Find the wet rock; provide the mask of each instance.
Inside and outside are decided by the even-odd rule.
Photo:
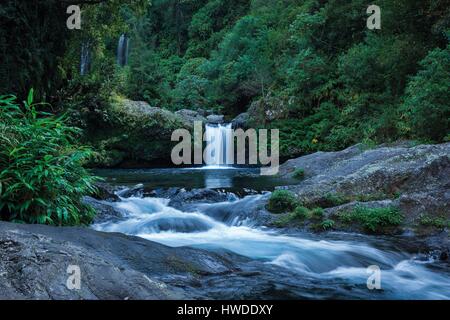
[[[178,193],[173,197],[169,203],[169,206],[173,207],[177,209],[183,209],[188,205],[194,203],[214,203],[228,201],[232,195],[228,193],[225,193],[214,190],[208,189],[194,189],[190,191],[184,190]]]
[[[202,277],[227,274],[239,269],[236,264],[249,260],[230,253],[210,253],[202,250],[187,248],[172,248],[139,238],[115,233],[103,233],[85,228],[62,228],[37,225],[23,225],[0,222],[0,299],[113,299],[117,300],[130,299],[185,299],[194,298],[193,280],[200,281]],[[81,277],[80,290],[70,290],[66,285],[69,275],[67,271],[70,265],[79,267]],[[176,278],[178,285],[172,284]]]
[[[107,221],[110,222],[115,222],[121,220],[126,214],[122,211],[113,206],[110,202],[97,200],[91,197],[84,197],[83,200],[84,203],[94,208],[96,212],[96,215],[93,222],[96,223],[102,223]]]
[[[224,121],[224,116],[222,115],[217,115],[213,114],[215,115],[210,115],[206,118],[208,123],[213,124],[222,124]]]
[[[135,186],[118,191],[117,192],[116,194],[120,197],[125,198],[136,197],[140,198],[143,197],[144,191],[144,185],[142,184],[137,184]]]
[[[176,196],[178,193],[183,191],[183,189],[182,188],[172,187],[173,188],[164,189],[166,188],[161,188],[155,189],[145,194],[145,196],[157,198],[161,198],[170,199]]]
[[[242,113],[235,117],[232,121],[233,128],[240,128],[245,129],[249,128],[250,115],[246,112],[247,113]]]
[[[118,187],[112,186],[106,183],[101,182],[97,182],[95,185],[96,189],[97,187],[97,192],[93,196],[95,199],[100,200],[114,202],[120,201],[120,198],[114,193],[121,189]]]

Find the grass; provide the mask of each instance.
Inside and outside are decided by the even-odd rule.
[[[432,217],[426,214],[424,214],[419,217],[419,221],[420,225],[430,227],[432,227],[440,229],[449,228],[450,226],[450,220],[443,217]]]
[[[300,180],[304,179],[305,175],[305,173],[304,169],[300,168],[298,168],[294,170],[293,176],[294,178]]]
[[[340,214],[340,219],[345,223],[357,223],[364,227],[368,231],[376,233],[382,233],[386,227],[393,227],[397,226],[401,224],[404,218],[398,209],[393,207],[379,208],[370,208],[359,206],[350,211],[346,213]]]
[[[287,190],[277,190],[272,193],[267,206],[268,210],[273,213],[278,213],[289,212],[294,210],[298,204],[298,201],[294,193]]]

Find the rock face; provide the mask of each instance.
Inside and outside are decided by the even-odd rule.
[[[181,117],[185,123],[192,127],[195,121],[199,121],[203,123],[206,123],[206,118],[204,117],[205,111],[201,110],[202,111],[198,111],[186,109],[181,109],[183,110],[176,111],[175,114]]]
[[[308,297],[309,290],[318,290],[313,282],[307,283],[301,280],[286,281],[282,279],[295,279],[295,272],[259,261],[255,261],[229,252],[217,249],[213,252],[186,247],[172,248],[140,238],[116,233],[104,233],[85,228],[62,228],[39,225],[24,225],[0,222],[0,299],[42,299],[72,300],[79,299],[88,300],[178,299],[255,299],[263,297],[269,299]],[[75,286],[77,283],[74,279],[78,270],[80,276],[79,289]]]
[[[224,116],[222,115],[210,115],[206,117],[208,123],[215,124],[222,124],[224,121]]]
[[[120,234],[109,234],[98,232],[85,228],[61,228],[33,225],[19,225],[0,222],[0,299],[178,299],[189,298],[195,295],[195,290],[188,288],[196,286],[200,275],[212,275],[232,272],[235,267],[226,256],[189,248],[171,248],[135,237],[131,237]],[[78,266],[81,274],[80,290],[71,290],[66,286],[69,276],[66,269],[71,265]],[[245,261],[245,258],[233,257],[237,261]],[[177,282],[178,286],[169,284],[170,281]]]
[[[228,201],[234,197],[234,195],[227,193],[220,192],[215,190],[207,189],[194,189],[190,191],[182,190],[172,197],[168,205],[177,209],[186,209],[190,204],[197,203],[215,203]]]
[[[233,128],[238,128],[245,129],[249,128],[249,125],[250,117],[249,113],[245,112],[246,113],[242,113],[235,117],[232,121]]]
[[[177,129],[191,129],[192,125],[188,120],[180,115],[161,108],[152,107],[145,102],[124,99],[115,102],[111,108],[105,111],[107,122],[102,124],[95,128],[91,128],[88,135],[94,137],[99,137],[93,142],[94,148],[98,151],[97,156],[92,165],[98,167],[135,167],[157,163],[166,163],[170,162],[170,156],[172,148],[176,143],[171,142],[171,136],[173,131]]]
[[[360,144],[339,152],[319,152],[288,161],[280,167],[280,176],[293,176],[296,169],[304,169],[304,179],[296,185],[280,188],[290,190],[296,194],[302,203],[311,207],[318,206],[325,208],[329,215],[358,205],[363,206],[381,207],[387,205],[399,208],[405,217],[405,227],[411,228],[420,223],[420,218],[424,215],[428,215],[432,218],[450,219],[450,143],[438,145],[433,145],[381,147],[365,151]]]

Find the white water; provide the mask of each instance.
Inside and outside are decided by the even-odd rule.
[[[205,129],[205,136],[207,143],[207,147],[205,151],[205,158],[206,168],[215,169],[219,169],[226,168],[234,163],[234,151],[232,147],[233,141],[232,126],[231,124],[217,125],[206,124]]]
[[[361,241],[318,240],[280,234],[273,230],[253,228],[251,218],[239,216],[239,210],[255,204],[262,196],[258,195],[227,203],[205,204],[199,206],[191,212],[184,212],[167,206],[168,200],[152,198],[136,198],[124,199],[114,205],[129,213],[124,221],[113,223],[109,222],[93,226],[98,230],[110,232],[119,232],[138,236],[170,246],[177,247],[186,245],[209,249],[223,248],[245,256],[294,271],[300,279],[314,279],[323,285],[337,282],[343,285],[350,285],[367,290],[366,299],[388,298],[399,299],[450,299],[450,279],[447,273],[432,272],[428,267],[433,261],[420,261],[408,254],[391,250],[381,250]],[[378,265],[382,271],[382,296],[366,289],[366,282],[369,275],[366,271],[369,265]]]
[[[127,65],[128,61],[129,47],[129,38],[124,34],[122,34],[119,39],[117,53],[117,61],[118,65],[123,66]]]

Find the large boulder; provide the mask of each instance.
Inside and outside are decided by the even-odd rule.
[[[208,123],[213,124],[220,124],[224,123],[224,116],[222,115],[218,115],[214,114],[206,117]]]
[[[287,104],[282,100],[278,98],[274,97],[267,97],[253,102],[250,106],[248,110],[249,117],[257,124],[265,124],[276,120],[283,119],[287,118],[289,114],[289,110]]]
[[[250,126],[249,121],[250,123],[250,116],[248,112],[246,112],[240,114],[233,119],[231,123],[232,123],[234,129],[235,128],[248,129]]]
[[[140,167],[151,164],[170,163],[171,151],[176,142],[171,142],[171,136],[174,130],[179,129],[191,129],[192,125],[186,121],[183,117],[167,110],[151,106],[145,102],[139,101],[133,101],[125,99],[118,99],[105,111],[109,114],[107,122],[95,128],[90,128],[89,136],[95,137],[93,144],[94,148],[97,152],[93,165],[104,167]]]
[[[303,170],[305,176],[296,184],[279,188],[293,191],[303,205],[310,207],[318,207],[327,208],[326,212],[330,215],[344,211],[351,211],[356,205],[370,207],[383,207],[387,204],[400,210],[404,217],[403,230],[409,229],[422,230],[420,226],[424,216],[431,220],[436,219],[450,220],[449,200],[450,196],[450,143],[436,145],[426,145],[412,146],[405,144],[394,146],[383,146],[368,150],[364,149],[362,145],[357,145],[338,152],[319,152],[288,161],[280,167],[280,176],[292,178],[299,169]]]
[[[208,275],[218,275],[230,273],[239,268],[234,264],[249,260],[229,253],[224,254],[210,253],[202,250],[187,248],[172,248],[139,238],[115,233],[104,233],[85,228],[61,228],[38,225],[25,225],[0,222],[0,295],[0,299],[113,299],[117,300],[132,299],[193,299],[200,279]],[[80,289],[70,289],[67,285],[75,269],[69,269],[69,266],[76,266],[80,272]]]
[[[182,190],[172,197],[168,205],[177,209],[186,209],[190,205],[194,203],[215,203],[228,201],[235,198],[234,194],[222,192],[210,189],[195,189],[188,191]]]
[[[187,109],[181,109],[183,110],[176,111],[175,114],[181,117],[186,124],[191,127],[193,127],[194,123],[195,122],[199,122],[206,123],[206,118],[204,117],[205,111],[201,110],[200,112],[198,111]]]

